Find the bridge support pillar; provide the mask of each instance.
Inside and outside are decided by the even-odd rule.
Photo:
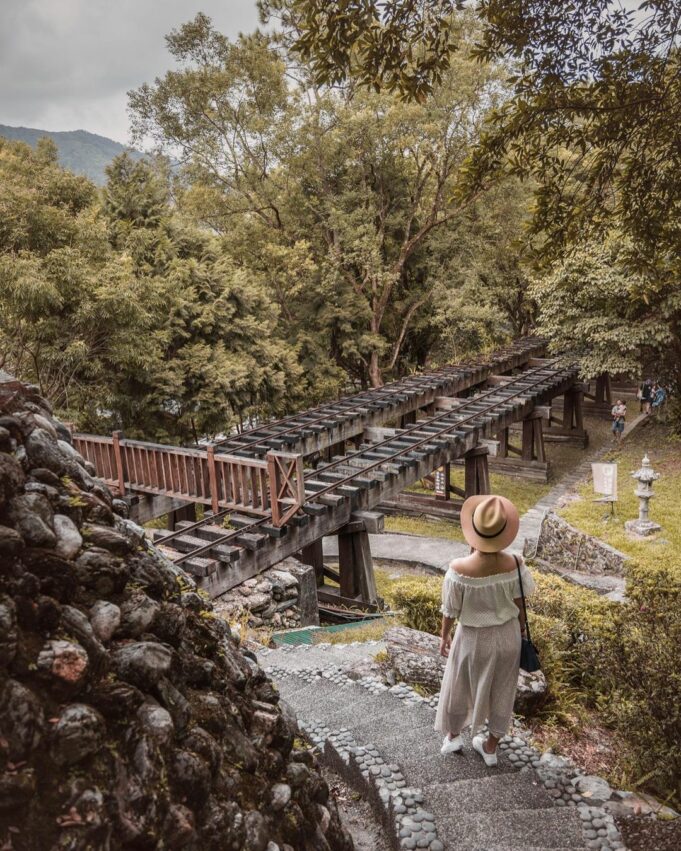
[[[370,548],[369,537],[367,530],[345,532],[341,528],[338,537],[340,588],[340,596],[351,599],[359,598],[362,602],[375,605],[378,601],[373,564]]]
[[[177,522],[187,520],[193,522],[197,520],[195,503],[189,503],[174,510],[169,511],[167,515],[167,529],[171,531],[175,531]]]
[[[475,495],[490,494],[490,489],[488,463],[488,457],[489,451],[487,447],[486,446],[476,447],[465,454],[464,458],[465,478],[465,498]]]
[[[574,388],[564,393],[563,420],[562,425],[563,429],[584,431],[583,410],[583,400],[584,394],[582,388]]]
[[[342,440],[328,447],[326,451],[326,460],[329,461],[335,456],[340,456],[346,454],[346,440]]]
[[[589,413],[600,418],[609,419],[613,401],[611,378],[610,373],[603,373],[597,377],[595,383],[595,389],[593,393],[589,392],[590,386],[586,387],[585,395]]]
[[[544,463],[546,459],[542,425],[543,411],[533,411],[522,421],[522,459],[526,461],[538,461]]]
[[[298,553],[298,557],[301,562],[312,566],[314,570],[317,587],[323,586],[324,582],[323,542],[322,538],[319,539],[306,546]]]
[[[410,425],[416,424],[416,418],[417,414],[416,410],[403,414],[400,418],[399,427],[402,429],[406,428]]]
[[[588,445],[588,434],[584,426],[584,401],[586,385],[578,384],[563,394],[562,416],[555,416],[551,414],[549,419],[550,427],[544,431],[544,442],[556,442],[579,446],[585,449]],[[561,423],[554,427],[554,422]],[[597,411],[590,406],[590,410]],[[610,407],[607,411],[609,416]]]

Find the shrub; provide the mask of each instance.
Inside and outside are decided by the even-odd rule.
[[[681,799],[681,584],[677,567],[662,564],[653,570],[632,560],[627,566],[628,600],[625,604],[614,604],[588,591],[572,586],[556,577],[543,575],[537,576],[538,592],[533,601],[532,625],[550,690],[550,707],[559,717],[579,702],[594,706],[628,746],[628,755],[622,761],[629,783],[643,783],[661,794]]]
[[[397,580],[384,590],[384,594],[391,607],[401,613],[401,620],[406,626],[436,635],[440,634],[441,620],[441,606],[442,580],[437,577],[414,576]]]
[[[603,684],[611,687],[602,691],[600,703],[605,716],[627,742],[638,774],[634,781],[645,779],[651,787],[666,795],[674,795],[677,802],[681,799],[681,584],[677,567],[662,565],[654,571],[634,563],[628,566],[628,604],[622,607],[614,625],[615,640],[604,642],[599,668]]]

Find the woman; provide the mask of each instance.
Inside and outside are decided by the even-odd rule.
[[[473,736],[473,747],[490,767],[497,764],[497,743],[508,731],[512,717],[520,660],[521,636],[525,628],[521,598],[519,571],[526,597],[534,591],[534,580],[522,561],[503,551],[517,536],[520,515],[514,505],[503,496],[472,496],[463,503],[461,514],[461,524],[464,536],[472,548],[470,556],[452,561],[445,576],[443,587],[442,624],[440,653],[448,658],[442,684],[435,725],[435,729],[446,735],[440,752],[447,755],[463,748],[461,731],[470,724]],[[486,739],[479,733],[487,721],[489,734]],[[458,623],[452,644],[451,631],[455,617]]]
[[[649,377],[643,383],[640,388],[640,411],[650,415],[652,396],[652,389],[653,385],[652,381]]]

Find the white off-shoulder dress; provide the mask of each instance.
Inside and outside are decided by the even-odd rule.
[[[443,678],[434,728],[443,733],[457,734],[470,725],[473,736],[487,723],[491,733],[499,738],[505,735],[511,723],[519,668],[521,642],[519,611],[513,600],[521,596],[518,570],[482,577],[470,577],[459,574],[450,567],[445,576],[442,595],[442,614],[458,621]],[[521,562],[523,589],[526,597],[533,593],[535,584],[527,567]]]

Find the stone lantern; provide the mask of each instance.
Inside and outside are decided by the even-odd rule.
[[[641,536],[648,536],[661,530],[661,526],[649,519],[649,501],[653,496],[652,483],[659,478],[659,474],[654,471],[646,454],[642,460],[642,467],[631,475],[637,480],[638,484],[634,493],[639,499],[639,517],[635,520],[630,520],[625,523],[625,528],[629,531]]]

